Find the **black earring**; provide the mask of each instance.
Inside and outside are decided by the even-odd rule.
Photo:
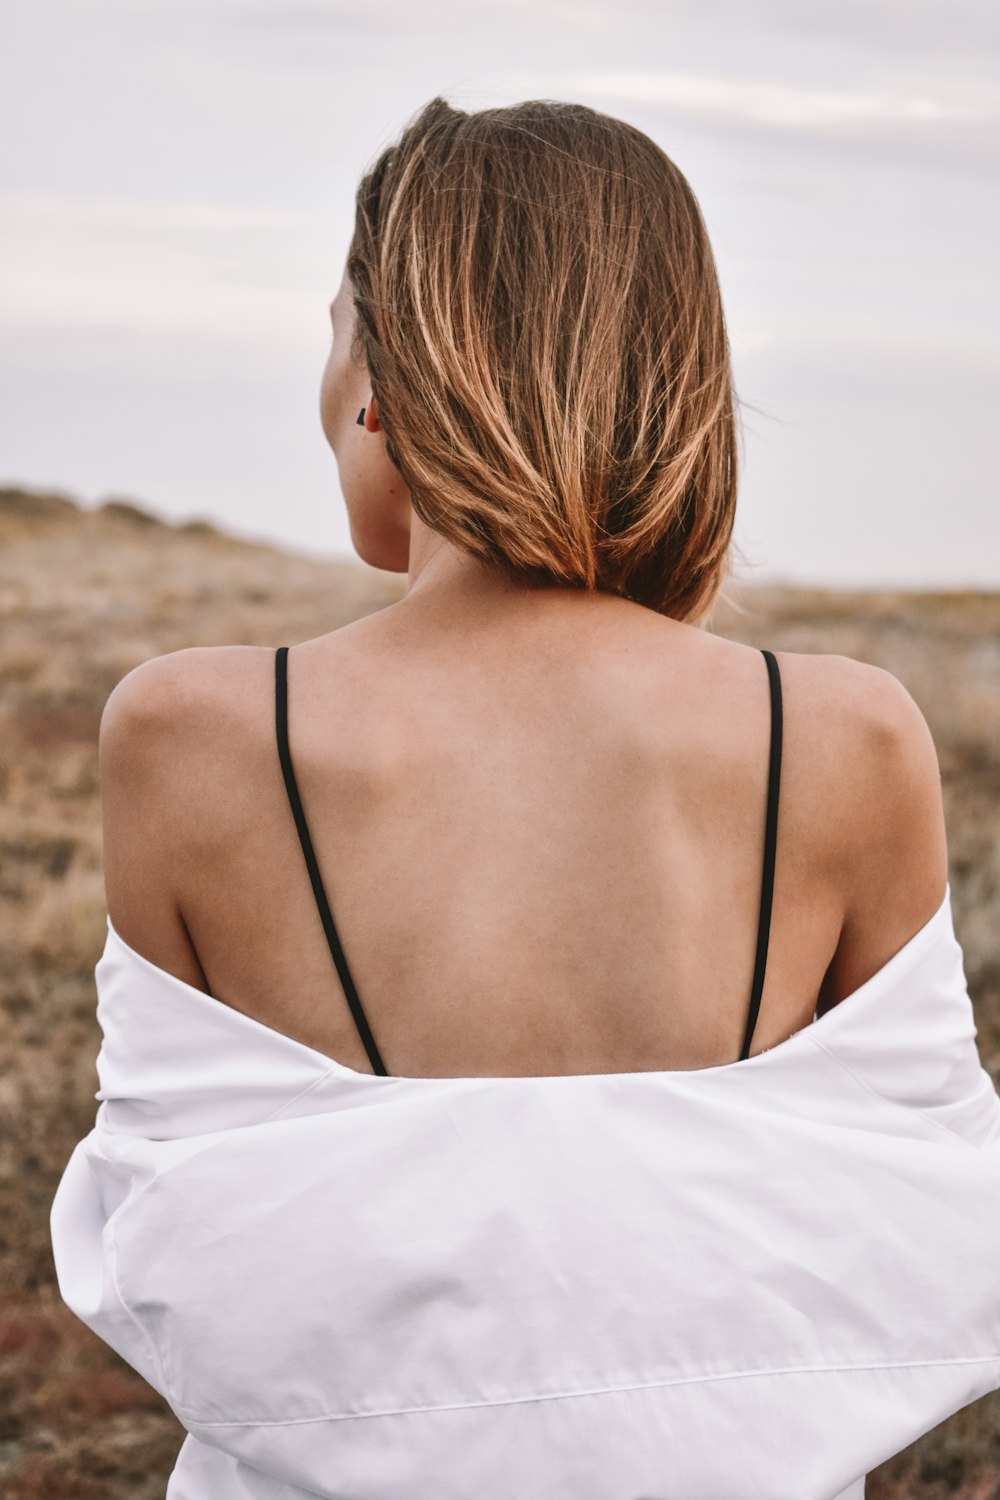
[[[357,425],[364,425],[365,412],[366,408],[362,407],[357,420]]]

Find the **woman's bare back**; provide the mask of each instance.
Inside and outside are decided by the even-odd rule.
[[[295,773],[330,903],[368,1020],[389,1073],[428,1076],[585,1073],[698,1068],[736,1060],[746,1026],[759,915],[771,718],[766,664],[761,653],[614,597],[551,589],[467,611],[460,626],[433,601],[410,600],[325,636],[293,645],[288,656],[288,727]],[[331,962],[282,778],[274,736],[275,648],[238,646],[177,652],[145,664],[115,689],[102,727],[107,905],[120,935],[153,962],[229,1004],[363,1072],[372,1070]],[[775,1045],[860,986],[938,907],[948,873],[936,756],[920,711],[891,675],[842,657],[777,652],[784,713],[775,877],[766,976],[750,1055]]]

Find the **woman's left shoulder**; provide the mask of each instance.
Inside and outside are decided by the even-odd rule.
[[[239,645],[186,647],[144,660],[125,674],[112,689],[103,708],[100,731],[101,755],[128,746],[147,744],[151,750],[157,743],[190,733],[201,722],[210,723],[240,711],[263,674],[265,663],[273,659],[273,648]]]
[[[273,697],[258,703],[273,652],[261,646],[198,647],[176,650],[140,663],[119,680],[106,701],[101,722],[98,757],[103,829],[103,863],[108,910],[115,927],[129,944],[178,976],[199,985],[197,965],[179,914],[189,893],[213,875],[221,850],[237,848],[255,809],[247,790],[264,773],[273,738]]]

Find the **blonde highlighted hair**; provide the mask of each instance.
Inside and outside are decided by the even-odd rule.
[[[347,262],[357,315],[355,357],[366,362],[391,458],[407,484],[414,510],[428,526],[468,552],[527,580],[617,593],[677,619],[693,621],[707,614],[727,574],[736,503],[737,452],[730,351],[714,259],[696,198],[684,176],[660,147],[635,127],[579,104],[542,100],[466,113],[435,97],[376,160],[357,188],[355,227]]]

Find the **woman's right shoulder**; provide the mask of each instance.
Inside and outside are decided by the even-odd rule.
[[[816,768],[818,805],[827,834],[830,875],[842,897],[843,923],[840,941],[824,987],[823,1009],[854,991],[896,953],[939,910],[948,880],[948,852],[940,767],[935,741],[923,710],[904,683],[887,669],[842,655],[777,653],[801,750]]]
[[[934,741],[923,711],[903,682],[890,671],[872,663],[838,654],[814,654],[774,651],[784,679],[809,713],[810,722],[836,740],[844,734],[855,751],[866,744],[876,756],[870,769],[877,770],[885,755],[909,752],[928,760]]]

